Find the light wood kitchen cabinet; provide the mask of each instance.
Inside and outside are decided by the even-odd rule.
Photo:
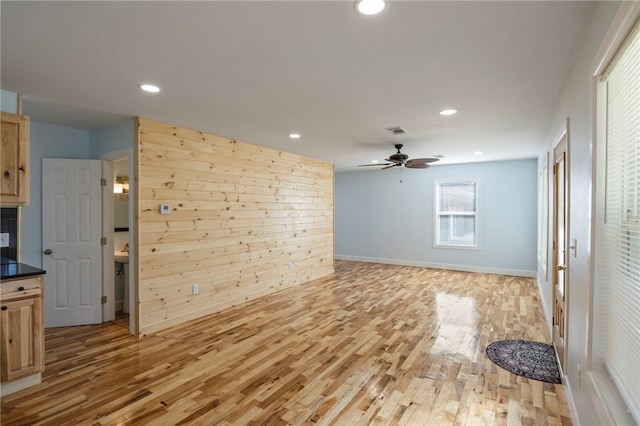
[[[1,132],[0,171],[0,205],[8,206],[29,205],[29,127],[30,122],[28,116],[19,115],[2,112],[0,127]]]
[[[38,276],[8,281],[3,281],[1,285],[2,297],[0,304],[0,344],[1,354],[0,365],[1,369],[0,378],[2,383],[9,382],[29,376],[40,373],[44,370],[44,335],[43,286],[43,276]]]

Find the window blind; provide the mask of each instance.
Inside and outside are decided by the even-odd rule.
[[[599,164],[604,170],[598,170],[596,185],[600,188],[597,207],[603,213],[596,223],[594,285],[602,296],[595,301],[601,311],[597,318],[605,323],[597,325],[602,331],[595,343],[600,347],[595,349],[601,354],[604,366],[636,422],[640,423],[640,370],[638,362],[640,351],[640,37],[640,32],[636,31],[631,41],[620,55],[606,78],[606,143],[604,163]]]

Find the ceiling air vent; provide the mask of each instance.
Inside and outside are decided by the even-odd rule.
[[[399,135],[408,133],[402,127],[398,126],[393,126],[395,127],[389,127],[384,129],[394,135]]]

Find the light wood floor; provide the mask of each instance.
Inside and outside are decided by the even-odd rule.
[[[562,385],[548,384],[513,375],[493,365],[484,352],[488,343],[496,340],[518,338],[550,342],[534,279],[397,266],[337,261],[335,276],[296,288],[137,340],[127,335],[126,329],[114,324],[53,329],[46,331],[46,368],[42,385],[2,398],[1,425],[25,424],[152,425],[203,424],[264,425],[279,424],[392,425],[501,424],[518,425],[571,424]]]

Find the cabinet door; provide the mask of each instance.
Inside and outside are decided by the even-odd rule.
[[[1,131],[0,172],[0,205],[25,205],[29,204],[29,117],[7,113],[1,113],[1,122],[0,127]]]
[[[0,320],[1,372],[1,381],[6,382],[37,373],[43,370],[43,348],[42,297],[33,297],[13,301],[3,302],[0,311]]]

